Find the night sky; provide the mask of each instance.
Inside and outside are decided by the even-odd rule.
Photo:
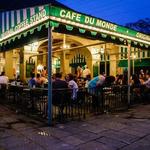
[[[78,11],[94,16],[110,21],[121,25],[125,25],[126,23],[135,22],[139,20],[139,19],[150,18],[150,0],[56,0]]]

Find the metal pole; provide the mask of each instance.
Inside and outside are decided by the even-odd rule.
[[[130,54],[131,50],[131,45],[132,44],[128,43],[128,105],[130,105],[130,56],[131,52]]]
[[[134,56],[133,58],[133,76],[134,74]]]
[[[105,74],[107,77],[107,59],[106,56],[107,58],[106,51],[106,43],[105,45],[104,52],[105,64]]]
[[[52,80],[51,75],[52,77],[52,29],[49,24],[48,31],[48,125],[52,125]]]

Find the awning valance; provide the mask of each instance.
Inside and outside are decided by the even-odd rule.
[[[150,67],[150,58],[146,59],[135,59],[134,62],[134,67]],[[120,60],[118,66],[119,67],[126,67],[127,69],[128,65],[128,60]],[[131,60],[131,67],[133,63],[133,60]]]

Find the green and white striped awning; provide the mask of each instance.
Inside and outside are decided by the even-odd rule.
[[[26,32],[30,31],[31,35],[33,33],[35,28],[38,28],[39,31],[41,29],[41,25],[45,25],[43,23],[48,21],[49,19],[49,6],[47,5],[44,6],[34,7],[17,10],[10,11],[4,12],[1,13],[0,18],[1,25],[0,32],[0,42],[5,41],[10,41],[11,39],[15,39],[16,35],[18,38],[22,36],[21,35],[22,33],[25,37],[27,34]]]
[[[110,37],[111,40],[115,40],[117,39],[121,41],[122,42],[126,40],[131,42],[135,45],[138,45],[142,47],[149,48],[150,46],[150,36],[118,25],[101,19],[82,14],[68,9],[50,5],[46,5],[42,6],[34,7],[4,12],[0,13],[0,46],[3,44],[10,43],[11,41],[15,41],[16,36],[19,39],[22,35],[26,36],[28,31],[31,34],[33,34],[36,28],[39,32],[44,24],[48,28],[49,24],[54,27],[59,27],[59,23],[60,24],[66,25],[66,29],[70,31],[72,31],[74,27],[79,29],[79,33],[84,34],[85,34],[87,30],[91,32],[91,36],[95,36],[98,34],[104,39]]]

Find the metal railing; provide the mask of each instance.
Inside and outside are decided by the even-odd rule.
[[[79,89],[75,91],[71,89],[53,89],[52,94],[52,105],[53,115],[52,117],[54,122],[62,122],[77,119],[83,119],[90,115],[94,114],[98,114],[110,112],[114,112],[128,109],[128,86],[124,85],[112,85],[108,87],[93,88],[89,89],[90,88],[79,88]],[[25,86],[12,86],[12,85],[7,88],[6,86],[1,85],[0,88],[0,102],[2,102],[14,108],[18,111],[22,113],[26,114],[30,116],[34,116],[37,118],[47,118],[48,100],[48,92],[47,88],[33,88],[31,89]],[[139,103],[142,102],[142,94],[138,95],[140,100],[137,101],[136,95],[137,93],[133,90],[131,90],[131,104]],[[76,98],[72,100],[72,96],[73,92],[77,92],[76,94]]]

